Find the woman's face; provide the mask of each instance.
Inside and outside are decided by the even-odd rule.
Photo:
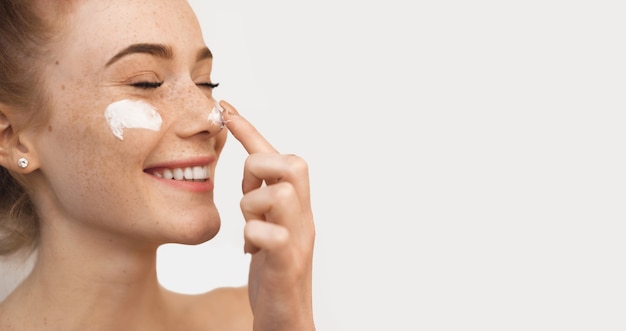
[[[151,0],[122,0],[104,1],[92,0],[79,2],[68,17],[61,40],[53,45],[44,78],[50,97],[50,121],[35,141],[42,175],[37,198],[46,224],[48,218],[62,218],[63,222],[54,221],[55,227],[97,230],[101,233],[122,235],[156,244],[167,242],[196,243],[208,240],[218,232],[220,221],[213,199],[213,182],[215,166],[227,133],[208,119],[215,103],[210,86],[212,59],[205,45],[199,25],[192,10],[184,0],[155,1]],[[178,175],[183,172],[183,180],[163,178]]]

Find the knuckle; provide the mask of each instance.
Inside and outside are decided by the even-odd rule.
[[[288,230],[283,227],[279,227],[275,229],[274,234],[274,239],[276,244],[281,247],[288,245],[290,241],[290,234]]]
[[[304,159],[294,154],[286,155],[287,168],[291,176],[299,176],[305,174],[307,174],[309,169],[308,164]]]
[[[244,161],[244,167],[245,169],[250,168],[250,167],[254,161],[254,154],[251,154],[246,157]]]
[[[294,186],[287,182],[282,182],[276,185],[275,184],[274,192],[274,196],[275,200],[280,202],[283,203],[289,203],[293,200],[296,195],[296,191],[294,187]]]

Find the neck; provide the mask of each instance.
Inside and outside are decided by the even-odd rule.
[[[132,242],[91,233],[87,230],[69,235],[66,231],[62,236],[43,230],[37,261],[31,274],[18,290],[22,293],[21,300],[28,300],[30,304],[37,307],[33,312],[41,312],[47,322],[72,328],[77,327],[94,330],[94,326],[100,326],[104,329],[111,329],[118,323],[127,328],[134,324],[145,326],[152,325],[162,327],[166,324],[165,306],[167,291],[162,288],[158,282],[156,270],[156,246],[138,246]],[[72,312],[70,318],[66,312]],[[60,304],[64,309],[58,309]]]

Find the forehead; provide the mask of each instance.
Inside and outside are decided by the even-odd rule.
[[[104,65],[109,58],[129,45],[140,43],[149,43],[169,45],[176,52],[183,51],[187,49],[195,51],[204,46],[201,30],[194,13],[185,0],[170,0],[164,1],[146,0],[84,0],[74,4],[73,10],[67,12],[64,26],[62,39],[56,48],[56,52],[61,59],[65,58],[84,57],[89,59],[89,63]]]

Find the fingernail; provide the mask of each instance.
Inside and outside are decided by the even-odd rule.
[[[224,109],[226,114],[231,115],[239,115],[238,111],[232,105],[227,102],[223,100],[222,99],[219,103],[220,106]]]

